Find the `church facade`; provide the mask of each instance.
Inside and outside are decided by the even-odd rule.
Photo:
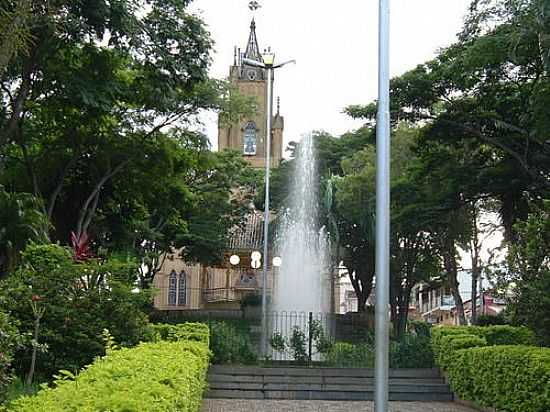
[[[234,228],[230,231],[222,263],[217,267],[185,262],[180,257],[179,251],[167,256],[154,280],[154,287],[159,291],[154,298],[154,308],[162,311],[203,310],[225,310],[240,309],[243,301],[247,296],[259,294],[262,286],[261,279],[262,267],[253,268],[251,256],[253,252],[263,252],[263,214],[253,208],[245,219],[244,225]],[[235,48],[234,60],[229,71],[229,81],[242,95],[256,98],[257,109],[255,114],[230,125],[224,125],[220,120],[218,128],[218,150],[228,149],[241,151],[243,158],[254,168],[265,168],[266,156],[266,141],[267,105],[274,102],[267,102],[267,82],[265,70],[244,64],[243,58],[262,61],[257,39],[255,23],[252,19],[248,43],[243,54],[240,49]],[[272,120],[271,159],[271,167],[277,167],[282,159],[284,120],[280,113],[279,102]],[[274,268],[268,263],[267,289],[269,294],[273,288]]]

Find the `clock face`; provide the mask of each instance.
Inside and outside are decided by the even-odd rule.
[[[256,80],[257,78],[257,71],[255,70],[248,70],[247,72],[247,76],[248,80]]]

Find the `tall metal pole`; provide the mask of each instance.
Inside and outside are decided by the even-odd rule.
[[[389,275],[390,195],[390,125],[389,102],[389,30],[390,0],[380,0],[379,5],[379,72],[378,107],[376,137],[376,227],[376,255],[375,260],[376,278],[375,335],[375,412],[388,412],[389,376],[389,284]]]
[[[261,352],[264,357],[267,355],[267,274],[269,258],[268,253],[268,240],[269,218],[269,198],[271,142],[272,104],[272,93],[273,69],[273,65],[266,65],[267,79],[267,97],[266,101],[267,109],[266,134],[265,183],[264,219],[263,260],[262,285],[262,318],[261,325],[262,329],[261,336]]]

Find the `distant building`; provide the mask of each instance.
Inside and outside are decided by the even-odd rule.
[[[230,234],[222,263],[218,266],[206,266],[196,263],[188,263],[179,258],[179,250],[167,257],[160,272],[155,276],[154,285],[159,291],[154,300],[154,307],[158,310],[168,310],[172,311],[187,310],[238,310],[244,297],[251,294],[258,294],[262,284],[261,277],[262,268],[255,269],[251,267],[251,252],[262,250],[263,224],[263,215],[255,210],[248,214],[244,225],[234,228]],[[273,268],[268,264],[268,291],[272,290],[273,278]],[[229,260],[232,255],[239,256],[239,263],[235,265],[231,264]]]
[[[161,269],[155,276],[154,285],[159,291],[153,302],[156,309],[169,311],[212,309],[239,309],[244,296],[260,293],[262,267],[255,269],[251,267],[251,254],[255,251],[261,252],[263,248],[263,214],[256,210],[251,210],[245,219],[244,225],[233,229],[229,235],[222,263],[217,266],[207,266],[183,261],[178,250],[166,258]],[[242,94],[256,99],[257,109],[255,115],[232,124],[225,124],[220,118],[218,130],[218,150],[231,149],[240,151],[243,157],[251,166],[259,168],[265,166],[266,144],[267,103],[267,85],[266,73],[263,69],[245,65],[243,58],[259,61],[262,60],[256,34],[256,27],[254,19],[251,23],[248,43],[243,54],[240,49],[235,48],[234,61],[229,70],[229,82]],[[276,112],[272,120],[273,130],[271,145],[271,167],[278,167],[282,158],[284,120],[278,102]],[[268,290],[272,289],[273,282],[272,269],[268,261]],[[239,256],[239,263],[233,266],[228,259],[233,255]]]
[[[458,325],[458,320],[457,311],[453,297],[448,286],[442,281],[435,281],[431,283],[420,283],[413,288],[411,299],[415,308],[416,318],[420,319],[432,324],[437,324]],[[501,312],[505,307],[505,301],[493,298],[491,293],[487,292],[490,288],[489,282],[483,278],[483,289],[486,292],[479,292],[479,286],[478,284],[477,306],[477,314],[488,314],[495,315]],[[470,324],[471,318],[471,272],[467,270],[463,270],[458,273],[459,291],[463,301],[466,319]]]
[[[267,102],[267,81],[265,69],[249,66],[243,62],[243,58],[261,62],[262,58],[256,34],[256,24],[252,19],[248,42],[244,53],[239,49],[235,48],[234,62],[230,69],[229,81],[242,95],[256,98],[257,110],[255,115],[230,125],[224,123],[220,117],[218,126],[219,130],[218,145],[219,150],[228,149],[238,150],[243,154],[243,158],[252,166],[258,168],[265,168],[266,142],[267,105],[274,102]],[[276,110],[272,123],[271,154],[271,166],[276,167],[280,164],[283,154],[283,141],[284,119],[280,112],[280,105],[278,100]]]

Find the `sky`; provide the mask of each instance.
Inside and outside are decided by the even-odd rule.
[[[360,126],[362,122],[351,119],[342,112],[345,107],[352,104],[366,104],[374,100],[377,94],[378,0],[341,0],[337,1],[317,0],[258,0],[262,6],[255,14],[259,45],[262,50],[270,45],[279,62],[295,58],[298,64],[286,66],[276,73],[274,95],[281,97],[281,112],[285,117],[285,144],[313,130],[324,130],[336,136]],[[390,68],[391,76],[397,76],[434,57],[439,49],[452,44],[461,28],[470,0],[391,0]],[[190,9],[204,19],[215,43],[215,51],[210,72],[212,77],[222,79],[228,76],[235,45],[244,49],[247,43],[252,12],[248,8],[249,0],[194,0]],[[217,116],[211,113],[203,115],[204,130],[209,137],[214,149],[217,147]]]
[[[261,49],[271,47],[279,62],[295,58],[298,63],[277,70],[273,95],[281,97],[281,112],[285,117],[284,145],[293,140],[299,140],[305,134],[314,130],[323,130],[337,136],[361,126],[362,122],[354,120],[343,114],[343,109],[350,104],[366,104],[377,98],[378,19],[378,0],[258,0],[262,7],[254,14],[259,45]],[[471,0],[391,0],[390,35],[390,76],[397,76],[436,56],[438,50],[452,44],[460,31]],[[249,0],[195,0],[190,9],[203,18],[216,45],[210,72],[212,77],[223,79],[227,77],[233,60],[234,45],[245,49],[247,43],[252,12],[248,8]],[[211,141],[213,149],[217,149],[217,116],[211,113],[203,116],[204,129]],[[499,231],[484,240],[482,255],[484,262],[489,258],[489,251],[500,244],[503,236]],[[460,251],[463,268],[470,268],[468,253]],[[496,222],[496,216],[484,216],[491,222]]]

